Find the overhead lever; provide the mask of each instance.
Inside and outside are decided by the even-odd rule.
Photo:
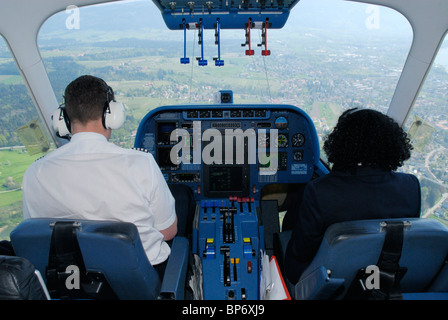
[[[245,54],[250,56],[253,55],[254,55],[254,50],[251,49],[251,43],[250,39],[251,35],[250,34],[252,26],[253,28],[253,24],[250,17],[247,24],[245,24],[245,35],[246,39],[245,43],[241,44],[243,47],[247,45],[248,45],[248,50],[245,51]]]
[[[262,41],[258,46],[260,46],[260,47],[264,45],[264,50],[260,51],[263,56],[267,56],[270,55],[270,50],[267,49],[267,29],[269,24],[268,19],[267,17],[266,20],[262,25],[262,29],[261,27],[262,33],[261,35]]]
[[[215,43],[218,47],[218,57],[213,59],[215,60],[215,66],[224,66],[224,60],[221,60],[220,53],[220,20],[218,17],[215,26]]]
[[[190,61],[188,57],[186,55],[186,33],[187,25],[185,19],[183,19],[183,23],[184,35],[184,57],[181,57],[180,60],[181,64],[188,64]]]
[[[199,57],[197,58],[199,67],[200,66],[206,66],[207,64],[207,60],[204,59],[204,52],[203,33],[203,28],[202,19],[200,19],[199,22],[198,40],[198,44],[202,45],[201,46],[201,57]]]

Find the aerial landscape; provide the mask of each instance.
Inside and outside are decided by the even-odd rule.
[[[294,105],[306,111],[313,120],[321,140],[330,132],[340,114],[346,109],[358,106],[375,109],[386,112],[392,97],[412,41],[412,31],[405,19],[383,9],[375,16],[379,21],[368,20],[376,13],[368,10],[369,6],[360,6],[337,17],[326,11],[316,19],[310,14],[318,8],[309,1],[302,1],[294,10],[304,10],[291,17],[284,30],[269,30],[270,56],[262,56],[258,47],[255,56],[244,56],[244,30],[223,30],[221,53],[226,65],[222,67],[214,66],[213,58],[217,53],[212,30],[207,30],[204,38],[208,67],[199,67],[195,59],[200,54],[195,31],[188,31],[187,52],[192,63],[185,65],[178,62],[183,54],[183,33],[166,29],[162,20],[151,1],[133,1],[116,6],[81,9],[79,28],[70,29],[66,22],[71,13],[63,12],[49,19],[42,29],[38,39],[42,56],[58,100],[63,103],[63,90],[70,81],[83,74],[91,74],[105,79],[115,92],[116,98],[128,106],[125,126],[113,133],[111,141],[126,148],[132,148],[138,124],[148,111],[159,106],[179,104],[212,104],[214,93],[220,90],[233,90],[235,103],[273,103]],[[422,216],[438,219],[448,224],[448,44],[446,40],[440,50],[440,58],[435,61],[404,128],[413,133],[414,149],[412,158],[399,170],[413,173],[419,178],[422,192]],[[38,117],[30,97],[5,42],[0,37],[0,189],[0,239],[7,238],[13,227],[22,220],[21,184],[24,170],[45,153],[29,155],[16,130]],[[108,22],[118,11],[123,12],[112,27]],[[398,29],[387,23],[397,18],[402,24]],[[355,18],[348,21],[344,15],[354,14]],[[257,32],[253,46],[260,42]],[[96,19],[100,9],[102,19]]]

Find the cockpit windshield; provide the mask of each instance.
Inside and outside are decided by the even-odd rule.
[[[220,33],[220,55],[224,66],[216,66],[213,59],[218,56],[214,30],[202,30],[203,49],[199,43],[199,30],[187,30],[185,40],[185,55],[190,58],[190,64],[182,64],[180,60],[184,55],[184,30],[168,30],[157,7],[152,3],[145,1],[112,4],[81,8],[71,8],[52,17],[44,24],[39,37],[39,44],[58,99],[62,101],[62,89],[77,75],[91,73],[108,80],[131,110],[129,123],[134,122],[126,130],[135,129],[140,119],[148,110],[162,105],[200,103],[212,103],[214,93],[220,90],[233,90],[234,101],[240,103],[286,103],[295,105],[307,111],[316,123],[319,134],[323,135],[331,128],[342,110],[359,105],[384,111],[388,108],[412,41],[412,30],[407,20],[399,13],[389,8],[363,4],[346,2],[301,0],[293,9],[285,26],[281,29],[266,30],[266,45],[270,55],[262,55],[262,33],[260,29],[252,30],[252,43],[253,55],[246,55],[244,26],[239,29],[223,29]],[[208,60],[207,66],[200,66],[198,60]]]

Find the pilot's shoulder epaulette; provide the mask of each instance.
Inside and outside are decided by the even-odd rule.
[[[36,162],[44,158],[45,158],[46,155],[44,155],[40,157],[33,162]]]
[[[143,148],[137,148],[134,147],[130,149],[132,150],[141,151],[142,152],[149,153],[149,151],[147,149]]]

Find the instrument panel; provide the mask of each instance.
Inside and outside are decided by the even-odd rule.
[[[191,248],[196,267],[201,269],[201,297],[206,300],[258,300],[262,295],[262,279],[261,275],[263,255],[272,251],[271,239],[278,217],[278,211],[261,198],[263,187],[270,184],[283,183],[306,183],[311,180],[320,163],[318,138],[312,121],[300,108],[287,105],[249,105],[221,104],[201,106],[165,106],[150,111],[141,122],[136,136],[135,147],[151,153],[156,160],[168,184],[184,184],[192,189],[197,203],[192,229]]]
[[[304,111],[296,107],[288,105],[221,105],[183,106],[172,106],[160,107],[149,112],[140,125],[135,142],[135,148],[144,149],[151,153],[157,161],[168,184],[186,184],[193,190],[196,200],[211,198],[228,198],[229,196],[252,197],[259,199],[261,189],[266,185],[276,183],[305,183],[311,180],[316,165],[319,161],[319,147],[317,135],[312,121]]]

